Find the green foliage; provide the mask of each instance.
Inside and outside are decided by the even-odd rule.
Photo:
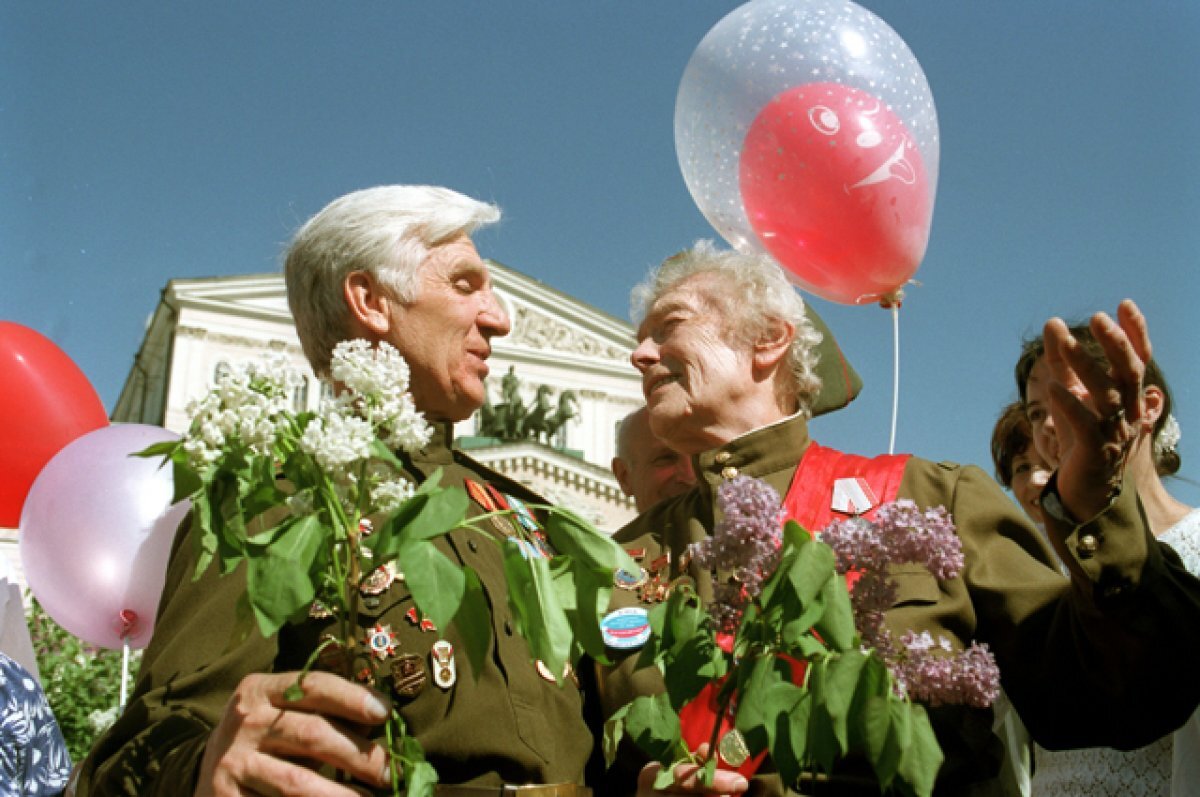
[[[73,762],[82,761],[92,745],[115,716],[120,693],[121,665],[122,653],[89,645],[59,626],[34,599],[27,614],[32,640],[45,693],[66,741]],[[140,651],[134,651],[131,657],[131,673],[135,672],[140,658]]]
[[[671,599],[650,613],[652,636],[642,653],[641,664],[656,664],[663,672],[668,692],[655,698],[640,697],[616,713],[605,726],[605,751],[611,754],[622,737],[629,737],[670,772],[679,761],[695,761],[682,737],[677,711],[708,684],[719,684],[718,704],[734,707],[734,727],[741,732],[752,755],[766,751],[785,782],[794,782],[806,771],[830,772],[839,758],[860,755],[871,764],[882,789],[909,795],[930,795],[943,756],[923,707],[898,696],[886,664],[877,652],[862,649],[844,579],[836,573],[834,555],[791,521],[784,529],[780,563],[743,615],[729,654],[717,647],[715,623],[702,608],[688,579],[673,583]],[[705,771],[710,779],[715,759],[710,759]]]

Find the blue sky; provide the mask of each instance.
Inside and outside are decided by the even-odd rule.
[[[625,319],[629,289],[651,265],[698,238],[716,236],[685,189],[674,151],[673,106],[684,67],[703,35],[738,3],[695,0],[596,3],[314,2],[93,2],[5,3],[0,18],[0,318],[29,326],[56,341],[85,372],[111,410],[127,375],[146,320],[168,279],[276,271],[280,249],[300,222],[345,191],[388,182],[436,182],[501,204],[503,224],[477,237],[483,253]],[[940,178],[928,251],[900,315],[901,375],[897,448],[937,459],[987,463],[990,424],[1014,391],[1010,374],[1019,341],[1054,313],[1075,319],[1131,295],[1146,309],[1160,362],[1172,382],[1183,432],[1181,499],[1200,505],[1200,369],[1196,369],[1200,240],[1200,5],[1189,3],[866,1],[910,45],[931,84],[941,131]],[[854,407],[814,424],[819,440],[860,453],[879,453],[888,445],[892,383],[892,319],[877,307],[850,307],[814,300],[868,383]]]

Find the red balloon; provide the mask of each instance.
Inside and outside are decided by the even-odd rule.
[[[790,272],[795,283],[818,296],[845,304],[866,304],[893,295],[916,272],[927,246],[933,204],[922,158],[902,120],[874,95],[837,83],[813,83],[796,86],[777,95],[760,110],[745,138],[739,162],[740,190],[747,216],[763,247]]]
[[[0,321],[0,526],[17,527],[26,495],[42,467],[66,445],[86,433],[108,425],[107,413],[97,393],[85,375],[59,347],[38,332],[12,322]]]

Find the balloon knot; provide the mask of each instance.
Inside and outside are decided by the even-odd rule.
[[[882,297],[879,301],[880,306],[885,309],[900,308],[904,299],[904,292],[901,288]]]
[[[119,637],[124,640],[131,636],[138,630],[139,622],[138,614],[132,610],[123,610],[119,612]]]

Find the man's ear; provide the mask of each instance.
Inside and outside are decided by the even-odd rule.
[[[624,460],[618,457],[614,457],[611,461],[611,468],[623,492],[627,496],[632,496],[633,494],[631,475],[627,465]]]
[[[373,275],[365,271],[357,270],[348,274],[343,283],[344,298],[349,309],[352,323],[361,330],[376,338],[382,338],[388,333],[392,326],[394,308],[388,293]]]
[[[795,329],[794,325],[782,319],[773,319],[755,343],[753,353],[755,368],[761,370],[771,370],[787,357],[790,348],[795,335]]]

